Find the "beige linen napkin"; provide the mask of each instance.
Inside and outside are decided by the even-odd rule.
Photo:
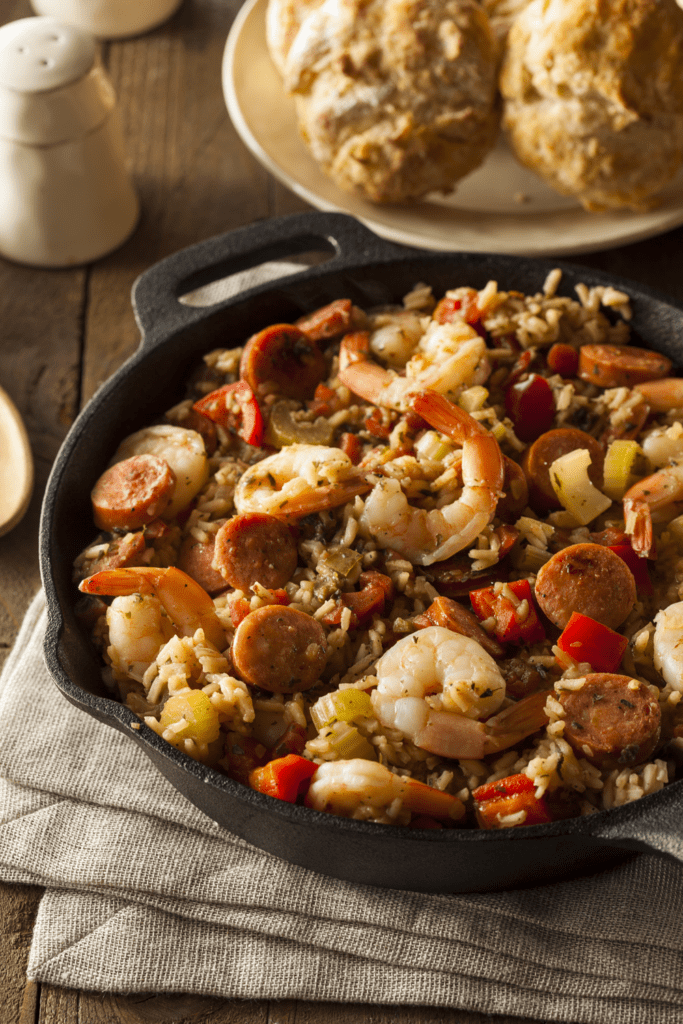
[[[683,867],[646,855],[592,877],[514,892],[483,895],[430,895],[361,886],[323,877],[257,850],[213,823],[177,793],[131,740],[68,704],[53,684],[41,657],[46,614],[42,592],[32,603],[2,678],[0,690],[0,878],[48,886],[37,917],[28,970],[30,979],[79,988],[116,991],[175,991],[244,998],[279,998],[431,1005],[586,1024],[674,1024],[683,1016]]]

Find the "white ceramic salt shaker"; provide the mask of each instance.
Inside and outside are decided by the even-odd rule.
[[[0,28],[0,254],[10,259],[35,266],[59,267],[90,262],[117,248],[132,233],[139,216],[139,203],[127,172],[124,143],[113,89],[98,59],[96,43],[90,34],[46,16],[16,20]]]
[[[101,39],[113,39],[133,36],[153,29],[168,19],[180,5],[183,0],[31,0],[32,5],[37,14],[53,16],[67,23],[80,28]]]

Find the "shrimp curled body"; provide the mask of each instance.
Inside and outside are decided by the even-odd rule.
[[[372,695],[373,708],[381,724],[399,731],[417,746],[444,757],[478,759],[512,745],[548,723],[544,708],[547,693],[534,694],[490,718],[500,707],[505,696],[505,681],[495,662],[476,641],[435,625],[422,630],[399,641],[382,656],[377,665],[378,684]]]
[[[390,478],[380,480],[366,500],[360,523],[363,530],[373,538],[380,547],[393,548],[416,565],[429,565],[447,558],[470,546],[493,518],[504,479],[504,462],[496,439],[466,412],[434,392],[426,391],[414,396],[412,404],[415,411],[437,429],[462,445],[462,474],[464,487],[458,499],[441,508],[427,510],[411,507],[397,480]]]
[[[297,518],[344,504],[358,494],[368,490],[370,486],[357,474],[349,457],[339,449],[319,445],[293,444],[256,463],[244,472],[236,487],[234,499],[237,513],[258,512],[286,518]]]

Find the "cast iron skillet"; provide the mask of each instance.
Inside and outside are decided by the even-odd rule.
[[[128,708],[108,697],[101,681],[99,659],[73,613],[77,594],[71,580],[72,559],[94,537],[89,492],[122,438],[152,421],[182,397],[188,372],[208,349],[241,345],[249,335],[271,323],[290,321],[334,299],[348,296],[362,308],[400,299],[416,282],[430,282],[436,294],[464,283],[481,289],[491,277],[505,289],[536,292],[552,266],[563,266],[561,293],[572,294],[575,283],[612,284],[633,296],[634,328],[646,343],[683,365],[683,309],[647,288],[578,267],[501,255],[432,253],[388,244],[345,214],[310,213],[257,224],[192,246],[156,264],[139,278],[133,289],[133,303],[143,339],[138,350],[100,389],[74,423],[55,461],[43,505],[40,535],[41,568],[50,618],[45,644],[46,664],[67,700],[136,741],[162,773],[188,799],[222,826],[258,847],[315,871],[360,883],[433,892],[477,892],[547,882],[596,869],[639,851],[661,852],[683,860],[683,779],[635,803],[607,812],[556,823],[501,831],[461,830],[411,830],[338,818],[269,798],[217,773],[171,747],[144,724],[135,732],[129,726],[138,720]],[[182,305],[177,297],[236,271],[310,250],[325,251],[330,259],[295,276],[259,286],[206,309]]]

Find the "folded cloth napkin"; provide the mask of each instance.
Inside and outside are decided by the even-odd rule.
[[[41,592],[31,605],[0,683],[0,877],[6,881],[46,885],[33,936],[28,971],[30,979],[71,987],[111,991],[173,991],[242,998],[276,998],[430,1005],[580,1024],[674,1024],[683,1014],[683,867],[645,854],[595,876],[514,892],[480,895],[433,895],[374,888],[327,878],[280,860],[227,833],[172,788],[133,741],[68,704],[53,684],[43,662],[44,598]]]
[[[84,989],[123,992],[175,991],[236,998],[275,998],[427,1005],[582,1024],[671,1024],[681,1021],[683,1005],[683,866],[645,854],[595,876],[520,891],[483,895],[432,895],[374,888],[323,877],[262,852],[217,826],[171,787],[132,740],[71,706],[56,689],[44,664],[45,601],[41,592],[32,603],[0,681],[0,879],[45,886],[33,935],[28,971],[31,980]],[[252,284],[303,269],[301,265],[281,264],[244,273],[184,301],[205,306]]]

